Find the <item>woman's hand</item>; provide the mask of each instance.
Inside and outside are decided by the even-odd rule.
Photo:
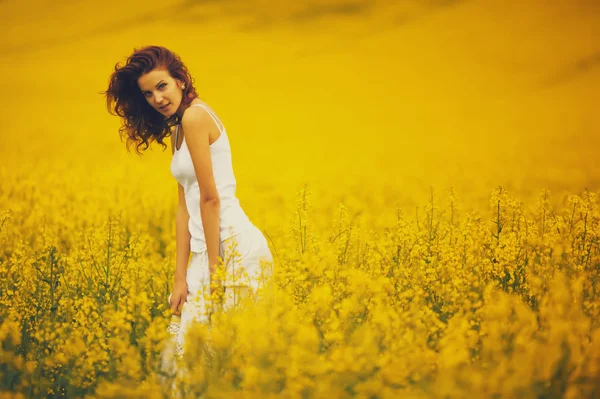
[[[175,279],[173,290],[170,299],[170,303],[171,309],[173,313],[178,315],[181,313],[180,306],[187,302],[188,288],[187,283],[185,279]]]

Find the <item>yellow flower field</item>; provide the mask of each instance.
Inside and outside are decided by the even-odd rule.
[[[33,1],[0,3],[9,36],[0,52],[3,83],[0,169],[0,398],[147,398],[180,397],[227,398],[592,398],[600,396],[600,236],[597,105],[600,101],[600,66],[597,44],[600,11],[595,2],[524,1],[515,6],[499,1],[300,1],[276,6],[270,2],[107,2],[102,7],[91,1],[51,3]],[[198,325],[189,333],[186,357],[176,361],[179,374],[165,372],[162,357],[167,346],[170,311],[167,300],[174,280],[176,182],[169,173],[170,149],[153,144],[143,157],[127,154],[118,134],[119,121],[107,113],[102,95],[113,67],[137,46],[162,44],[180,54],[196,79],[197,92],[219,113],[229,133],[240,202],[253,223],[265,233],[274,256],[274,274],[256,298],[229,312],[215,312],[209,325]]]

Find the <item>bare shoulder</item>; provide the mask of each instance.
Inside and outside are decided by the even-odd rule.
[[[216,139],[219,134],[219,130],[208,111],[203,107],[192,106],[188,108],[184,113],[181,122],[182,129],[185,133],[186,140],[189,144],[190,140],[194,141],[195,137],[199,137],[203,141],[206,139],[210,140],[210,138]]]
[[[184,113],[181,122],[183,126],[195,125],[202,124],[206,124],[207,120],[211,119],[207,111],[202,107],[198,107],[194,106],[188,108]]]

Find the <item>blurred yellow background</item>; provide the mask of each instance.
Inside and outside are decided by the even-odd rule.
[[[192,73],[200,97],[212,105],[228,128],[241,205],[257,192],[289,195],[305,181],[314,186],[318,198],[358,193],[380,209],[399,203],[414,205],[426,197],[430,185],[441,191],[453,186],[474,205],[484,205],[492,189],[501,184],[524,198],[538,195],[541,188],[578,193],[585,187],[598,188],[600,172],[595,156],[599,143],[597,109],[600,99],[600,4],[594,0],[560,1],[362,1],[304,1],[276,4],[265,0],[149,2],[36,1],[3,1],[0,9],[5,18],[5,42],[0,51],[4,93],[2,97],[3,143],[0,153],[7,175],[33,178],[53,170],[69,170],[91,186],[106,175],[108,187],[133,182],[158,196],[160,188],[175,201],[176,183],[169,173],[170,151],[155,145],[142,158],[127,155],[118,135],[119,121],[107,113],[102,91],[115,64],[143,45],[162,45],[179,54]]]

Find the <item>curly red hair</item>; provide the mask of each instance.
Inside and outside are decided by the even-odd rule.
[[[120,139],[127,138],[126,148],[130,151],[130,145],[136,145],[136,152],[141,155],[139,148],[145,144],[144,150],[148,149],[151,142],[156,140],[165,150],[167,146],[162,140],[171,134],[171,127],[181,122],[181,118],[175,113],[167,119],[154,109],[146,100],[137,83],[139,77],[157,68],[165,68],[173,78],[181,80],[186,85],[183,91],[182,102],[186,105],[198,96],[193,85],[194,81],[178,55],[162,46],[148,46],[135,50],[127,59],[124,65],[117,63],[113,72],[110,77],[108,89],[101,93],[106,95],[106,103],[109,113],[114,116],[121,116],[123,123],[119,129]]]

